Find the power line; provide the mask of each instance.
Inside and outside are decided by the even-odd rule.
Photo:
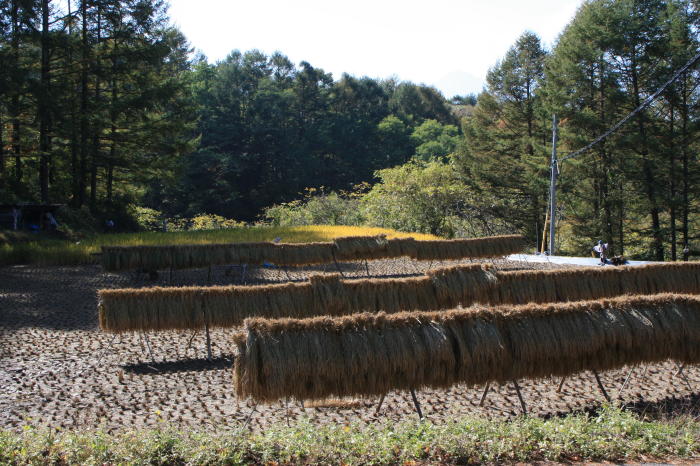
[[[641,104],[639,106],[604,133],[584,147],[560,159],[560,163],[572,158],[577,157],[608,137],[649,105],[671,84],[690,68],[700,60],[700,52],[699,52],[681,68],[667,81]]]

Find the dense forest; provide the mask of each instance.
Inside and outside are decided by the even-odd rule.
[[[247,222],[263,220],[279,223],[360,223],[453,236],[521,232],[538,245],[546,227],[553,114],[558,115],[559,153],[564,156],[586,145],[642,103],[699,51],[700,3],[696,0],[590,0],[585,2],[549,51],[534,33],[525,32],[503,57],[495,57],[482,94],[447,98],[433,87],[394,80],[332,75],[307,62],[293,63],[282,53],[234,52],[216,64],[194,51],[183,35],[169,23],[165,2],[138,0],[10,0],[0,3],[0,202],[61,203],[99,219],[129,214],[129,206],[140,206],[167,218],[214,214]],[[700,64],[694,65],[645,110],[593,149],[560,165],[559,244],[564,253],[586,253],[596,238],[611,243],[615,253],[647,258],[675,260],[696,252],[700,219]]]

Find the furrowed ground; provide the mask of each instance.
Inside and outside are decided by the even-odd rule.
[[[96,289],[167,284],[169,275],[163,272],[155,283],[134,274],[106,274],[96,265],[51,267],[11,266],[0,268],[0,307],[2,311],[0,339],[0,427],[20,432],[26,426],[71,429],[97,428],[114,433],[124,430],[168,426],[206,431],[237,430],[247,419],[253,432],[262,432],[271,427],[304,420],[316,425],[374,425],[378,422],[400,422],[416,418],[410,394],[401,392],[389,393],[378,415],[374,408],[378,400],[330,400],[320,403],[283,403],[255,406],[247,400],[237,400],[232,391],[233,330],[212,330],[214,361],[207,362],[203,332],[171,332],[149,333],[147,342],[141,334],[108,335],[100,332],[97,325]],[[673,362],[636,368],[622,393],[618,393],[629,371],[625,369],[602,374],[601,378],[610,395],[647,414],[695,413],[698,397],[694,394],[700,383],[700,371],[692,366],[684,370],[687,379],[676,375],[677,369]],[[422,390],[417,393],[426,417],[437,426],[464,416],[502,420],[517,417],[521,406],[512,385],[494,386],[482,406],[478,406],[484,387],[456,386],[448,390]],[[547,417],[596,408],[604,400],[591,373],[583,373],[566,380],[560,393],[556,393],[559,380],[520,381],[530,416]],[[305,279],[309,274],[323,271],[323,267],[289,269],[289,278],[284,271],[266,268],[249,268],[247,284]],[[369,262],[371,276],[393,276],[422,273],[430,265],[403,259]],[[207,270],[174,271],[173,284],[206,284]],[[213,273],[214,284],[230,284],[240,280],[239,268],[215,267]],[[363,277],[366,271],[361,263],[340,264],[347,276]],[[547,265],[497,261],[496,267],[509,269],[543,267]],[[450,264],[433,262],[432,268]],[[149,343],[155,362],[150,358]]]

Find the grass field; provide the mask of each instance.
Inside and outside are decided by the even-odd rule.
[[[413,233],[405,233],[387,229],[368,227],[315,225],[311,226],[287,227],[258,226],[228,229],[197,231],[154,232],[104,234],[84,239],[80,241],[54,240],[25,241],[0,244],[0,265],[30,264],[35,265],[77,265],[95,263],[97,259],[92,254],[100,252],[100,246],[172,245],[179,244],[199,244],[271,241],[278,237],[284,242],[298,243],[302,242],[329,241],[337,237],[348,236],[364,236],[386,234],[388,238],[413,237],[419,240],[438,239],[432,235]]]
[[[463,464],[546,461],[567,462],[592,461],[650,461],[654,459],[694,459],[699,453],[700,424],[691,417],[667,421],[645,421],[633,414],[614,408],[604,408],[597,416],[574,415],[546,420],[522,417],[512,421],[498,421],[467,417],[440,426],[427,422],[408,421],[397,425],[384,423],[374,426],[348,425],[318,425],[302,420],[290,426],[278,425],[262,433],[251,433],[242,426],[217,434],[180,431],[164,426],[158,429],[108,434],[102,431],[62,431],[25,427],[24,432],[0,431],[0,464],[297,464]]]

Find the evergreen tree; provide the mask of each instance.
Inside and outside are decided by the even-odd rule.
[[[522,35],[499,63],[488,72],[486,90],[480,95],[472,117],[464,124],[465,142],[456,159],[466,182],[474,191],[497,201],[490,207],[492,214],[509,220],[514,227],[534,240],[543,228],[546,207],[548,158],[546,143],[549,132],[548,120],[541,110],[542,100],[539,93],[544,77],[544,63],[546,55],[536,34],[527,32]]]

